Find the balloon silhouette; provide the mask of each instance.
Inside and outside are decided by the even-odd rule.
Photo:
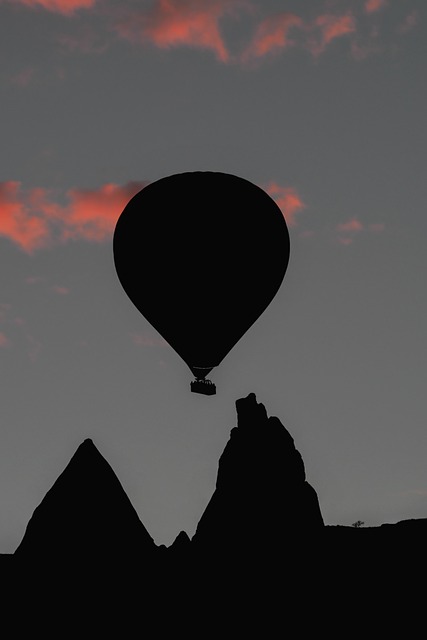
[[[282,282],[289,260],[289,235],[284,218],[278,206],[262,189],[242,178],[220,172],[190,172],[165,177],[146,186],[129,201],[118,220],[114,234],[113,245],[114,261],[119,280],[130,299],[142,314],[184,360],[197,379],[191,383],[191,390],[211,395],[215,392],[215,385],[204,377],[216,367],[271,302]]]

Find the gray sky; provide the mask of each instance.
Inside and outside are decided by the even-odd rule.
[[[115,471],[156,544],[170,544],[182,528],[191,536],[214,488],[218,459],[236,422],[234,400],[253,391],[271,415],[277,415],[291,433],[303,457],[308,479],[318,494],[325,523],[349,524],[360,518],[368,525],[427,515],[426,332],[427,320],[426,255],[426,9],[424,0],[189,1],[0,0],[0,140],[0,552],[14,552],[33,511],[84,438],[91,437]],[[218,394],[210,398],[190,393],[191,372],[128,300],[117,279],[112,258],[112,232],[126,201],[147,182],[186,170],[215,170],[237,174],[266,189],[281,206],[291,234],[291,260],[282,286],[270,306],[212,374]]]

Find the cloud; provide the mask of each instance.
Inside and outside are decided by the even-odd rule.
[[[11,342],[3,332],[0,332],[0,348],[8,348],[11,346]]]
[[[29,276],[25,278],[24,281],[26,284],[31,285],[42,283],[44,280],[45,279],[41,276]]]
[[[363,230],[363,226],[359,220],[355,218],[352,219],[344,223],[342,223],[337,226],[337,230],[342,233],[342,232],[347,233],[355,232],[359,232]]]
[[[272,181],[266,188],[267,193],[274,199],[281,210],[286,221],[291,227],[296,225],[296,216],[305,206],[297,192],[293,187],[283,187]]]
[[[258,26],[251,43],[242,56],[242,60],[254,57],[261,57],[272,52],[287,48],[296,43],[289,37],[289,33],[292,28],[304,26],[301,18],[296,15],[289,13],[282,13],[280,14],[271,16],[263,20]]]
[[[369,14],[371,14],[379,11],[387,6],[388,2],[388,0],[366,0],[364,7],[365,12]]]
[[[71,292],[70,291],[67,287],[60,285],[55,285],[51,288],[54,293],[55,293],[62,296],[67,295]]]
[[[407,33],[417,26],[419,20],[419,16],[418,11],[414,10],[406,16],[403,22],[399,25],[398,30],[399,34],[403,35]]]
[[[74,239],[82,239],[95,242],[102,242],[111,238],[116,222],[128,201],[148,183],[130,182],[124,185],[106,184],[97,189],[72,189],[67,192],[68,203],[64,206],[52,200],[51,191],[41,188],[23,190],[19,182],[9,181],[0,183],[0,236],[6,237],[26,252],[30,254],[55,242],[64,242]]]
[[[20,190],[20,182],[8,181],[0,184],[0,235],[8,238],[26,252],[31,253],[36,249],[46,245],[50,235],[49,225],[46,219],[31,211],[28,203]]]
[[[100,242],[104,241],[111,237],[113,231],[118,218],[127,203],[146,183],[131,182],[122,186],[111,183],[106,184],[97,189],[73,189],[66,192],[70,201],[68,206],[62,209],[61,220],[63,226],[62,238],[66,240],[73,238],[82,238],[86,240]]]
[[[29,359],[33,362],[35,362],[42,350],[42,346],[40,342],[33,337],[29,332],[23,318],[15,315],[15,311],[11,304],[7,303],[0,303],[0,322],[13,336],[13,341],[2,331],[0,331],[0,348],[9,348],[13,346],[24,349]]]
[[[66,15],[71,15],[80,9],[88,9],[94,6],[97,0],[14,0],[24,5],[34,8],[41,7],[49,11]]]
[[[57,37],[57,41],[61,46],[63,50],[69,53],[92,54],[103,54],[108,48],[108,44],[97,34],[89,27],[86,24],[78,33],[70,34],[62,34]]]
[[[24,88],[30,85],[33,81],[35,77],[35,70],[31,67],[27,67],[19,72],[11,78],[11,83],[18,87]]]
[[[345,246],[351,245],[357,235],[366,231],[377,234],[382,232],[386,229],[384,223],[371,223],[366,226],[361,223],[359,219],[353,218],[346,222],[338,224],[336,227],[337,237],[339,243]]]
[[[345,222],[337,225],[336,230],[338,233],[337,239],[340,244],[346,246],[352,244],[357,234],[363,231],[364,227],[360,221],[356,218],[353,218]]]
[[[227,14],[234,13],[237,8],[248,4],[240,0],[206,0],[202,3],[198,0],[157,0],[150,11],[134,13],[116,23],[116,29],[119,35],[134,42],[149,42],[160,48],[167,48],[179,46],[187,46],[211,50],[221,62],[228,62],[229,54],[220,31],[220,20]]]
[[[351,52],[352,56],[355,60],[360,61],[364,60],[371,55],[381,53],[385,48],[376,41],[376,36],[371,36],[371,38],[364,42],[358,42],[357,40],[353,40],[351,44]]]
[[[348,14],[339,16],[328,14],[319,15],[314,21],[313,28],[320,30],[320,41],[312,40],[310,41],[308,46],[312,53],[316,56],[322,53],[331,42],[336,39],[354,33],[356,30],[356,21],[353,15],[349,13]]]

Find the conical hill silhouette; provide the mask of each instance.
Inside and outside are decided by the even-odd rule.
[[[139,555],[146,555],[156,549],[154,542],[142,523],[112,468],[98,450],[91,439],[86,439],[78,448],[65,469],[60,475],[34,512],[29,522],[24,536],[15,553],[17,557],[42,557],[47,561],[57,558],[62,559],[89,558],[93,560],[106,560],[114,556]]]

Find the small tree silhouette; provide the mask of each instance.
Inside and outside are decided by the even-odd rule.
[[[359,528],[363,526],[364,524],[364,522],[360,520],[359,520],[355,522],[350,525],[355,528]]]

